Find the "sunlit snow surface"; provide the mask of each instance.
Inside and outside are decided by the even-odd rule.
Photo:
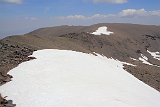
[[[17,105],[17,107],[160,107],[160,93],[137,79],[125,71],[121,62],[113,59],[109,59],[105,57],[100,55],[96,56],[89,54],[71,51],[61,50],[47,50],[41,50],[34,52],[32,56],[38,58],[21,64],[17,67],[11,70],[10,73],[14,77],[12,81],[0,87],[0,92],[9,99],[12,99]]]
[[[143,62],[142,63],[149,65],[153,65],[152,66],[154,65],[148,62],[148,58],[142,54],[141,53],[141,57],[139,57],[139,60]]]
[[[142,63],[152,66],[160,67],[160,66],[153,64],[149,62],[148,63],[148,58],[142,54],[141,53],[141,57],[139,57],[139,60],[143,62]],[[151,56],[153,53],[151,54],[150,52]],[[154,55],[153,57],[155,57]],[[157,57],[156,56],[156,58],[157,58]]]
[[[151,54],[151,57],[152,55],[154,59],[155,57],[155,59],[160,60],[160,52],[151,52],[147,50],[147,52]]]
[[[106,26],[101,26],[103,27],[100,27],[94,32],[90,34],[99,35],[103,35],[101,34],[108,35],[113,34],[113,32],[109,31],[108,31]]]
[[[130,57],[131,59],[135,61],[139,61],[140,60]]]

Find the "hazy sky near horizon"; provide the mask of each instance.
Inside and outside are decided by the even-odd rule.
[[[7,36],[15,34],[21,34],[26,33],[38,28],[50,26],[67,25],[88,25],[98,23],[126,23],[147,24],[160,25],[160,0],[0,0],[0,37],[5,36]]]

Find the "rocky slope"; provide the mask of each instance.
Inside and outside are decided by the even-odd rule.
[[[124,68],[130,73],[140,80],[154,88],[160,92],[160,61],[154,58],[146,51],[148,50],[152,52],[160,52],[160,26],[143,25],[129,24],[107,24],[101,23],[103,24],[99,24],[88,26],[64,26],[44,28],[39,29],[24,35],[20,35],[7,37],[1,40],[0,41],[0,81],[1,85],[9,81],[12,76],[7,75],[8,71],[16,66],[20,63],[32,59],[28,57],[35,50],[52,48],[53,49],[57,49],[74,50],[89,53],[95,52],[116,59],[136,65],[137,66],[133,66],[125,65]],[[94,32],[98,27],[107,26],[109,31],[115,32],[110,35],[94,35],[90,33]],[[142,63],[139,59],[143,55],[148,58],[147,60],[151,65],[146,64]]]

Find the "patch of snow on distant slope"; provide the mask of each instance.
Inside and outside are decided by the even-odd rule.
[[[13,69],[8,73],[14,76],[13,81],[12,81],[0,87],[0,92],[9,99],[12,99],[17,105],[17,107],[78,107],[138,107],[160,107],[160,103],[159,101],[160,97],[160,93],[154,89],[140,81],[130,74],[123,69],[123,64],[120,62],[100,55],[96,56],[91,54],[87,54],[79,52],[70,51],[64,50],[46,49],[34,52],[32,56],[38,58],[27,62],[22,62],[19,66]]]
[[[131,57],[129,58],[135,61],[139,61],[139,60]]]
[[[142,54],[141,54],[141,57],[139,57],[139,60],[142,61],[142,63],[147,64],[147,65],[155,66],[155,67],[160,67],[159,65],[156,65],[148,62],[148,58]],[[141,57],[143,57],[141,58]]]
[[[152,65],[153,66],[154,65],[148,62],[148,58],[142,54],[141,54],[141,57],[139,57],[139,60],[142,61],[142,63],[147,64],[147,65]],[[142,57],[142,58],[141,58]]]
[[[139,57],[139,60],[143,62],[142,63],[149,65],[154,65],[148,62],[143,58]]]
[[[147,61],[149,59],[147,57],[142,54],[141,53],[141,57]]]
[[[147,50],[148,53],[152,55],[150,56],[153,56],[154,59],[160,60],[160,53],[158,52],[151,52]]]
[[[121,63],[127,65],[132,66],[136,66],[138,65],[130,64],[132,63],[122,62],[120,60]]]
[[[99,35],[103,35],[101,34],[108,35],[113,34],[113,32],[109,31],[108,31],[106,26],[101,26],[103,27],[100,27],[94,32],[90,34]]]

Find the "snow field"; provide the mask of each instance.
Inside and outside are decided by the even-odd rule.
[[[159,107],[160,105],[159,98],[160,100],[160,93],[137,79],[123,69],[123,64],[122,62],[99,55],[95,56],[91,54],[87,54],[79,52],[63,50],[49,49],[35,51],[32,56],[37,58],[28,62],[24,62],[17,67],[13,69],[9,72],[14,77],[12,81],[0,87],[0,92],[9,99],[12,99],[17,105],[17,107]]]

